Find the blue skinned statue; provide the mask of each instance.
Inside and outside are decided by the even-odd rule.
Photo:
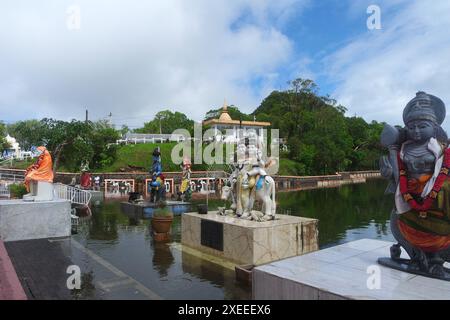
[[[166,190],[164,181],[165,179],[162,173],[162,169],[161,158],[160,146],[154,149],[152,156],[152,166],[150,172],[152,179],[149,185],[150,198],[150,202],[157,202],[165,200],[165,194]]]

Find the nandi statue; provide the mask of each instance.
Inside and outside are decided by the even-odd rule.
[[[256,137],[257,141],[256,147],[250,144],[250,138],[245,138],[245,144],[238,145],[238,163],[222,189],[222,199],[226,200],[231,197],[232,202],[231,209],[235,210],[238,217],[249,220],[262,221],[266,221],[275,219],[276,206],[275,197],[275,183],[272,177],[267,175],[266,168],[270,167],[275,161],[272,159],[266,163],[262,159],[262,145]],[[255,200],[262,202],[262,212],[253,210]]]

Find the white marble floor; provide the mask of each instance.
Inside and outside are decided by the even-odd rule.
[[[321,297],[338,297],[349,299],[381,299],[385,300],[396,299],[446,299],[450,299],[450,282],[415,275],[391,269],[378,264],[377,259],[381,257],[389,257],[389,249],[392,243],[378,240],[362,239],[300,256],[286,259],[257,267],[253,287],[253,298],[270,299],[317,299]],[[290,289],[291,292],[282,292]],[[307,290],[309,294],[304,295]]]

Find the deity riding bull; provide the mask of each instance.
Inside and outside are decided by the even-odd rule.
[[[386,191],[395,193],[395,207],[392,213],[390,222],[393,235],[398,243],[391,247],[391,258],[379,258],[380,264],[404,271],[450,281],[450,270],[444,266],[444,262],[450,262],[450,182],[449,178],[450,164],[450,152],[447,136],[441,126],[446,114],[445,106],[441,99],[424,92],[419,92],[406,106],[403,112],[403,117],[405,128],[398,128],[386,125],[381,136],[381,143],[389,149],[389,156],[384,156],[381,160],[380,166],[382,175],[392,181]],[[404,259],[400,258],[402,247],[411,259]]]
[[[245,143],[238,146],[238,162],[222,190],[222,199],[226,200],[231,197],[232,201],[231,209],[236,210],[236,215],[241,218],[251,220],[262,221],[266,221],[275,219],[276,206],[275,195],[275,183],[272,177],[267,175],[266,168],[270,167],[274,162],[272,159],[266,163],[263,161],[262,152],[262,144],[256,136],[256,144],[252,145],[249,138],[245,138]],[[262,212],[253,210],[255,200],[262,202]]]

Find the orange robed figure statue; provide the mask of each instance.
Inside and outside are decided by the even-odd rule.
[[[53,171],[53,164],[51,156],[47,149],[43,145],[37,148],[39,156],[37,160],[34,164],[27,168],[25,175],[25,183],[27,190],[30,193],[23,197],[23,200],[30,201],[49,201],[53,200],[53,180],[54,176]]]

